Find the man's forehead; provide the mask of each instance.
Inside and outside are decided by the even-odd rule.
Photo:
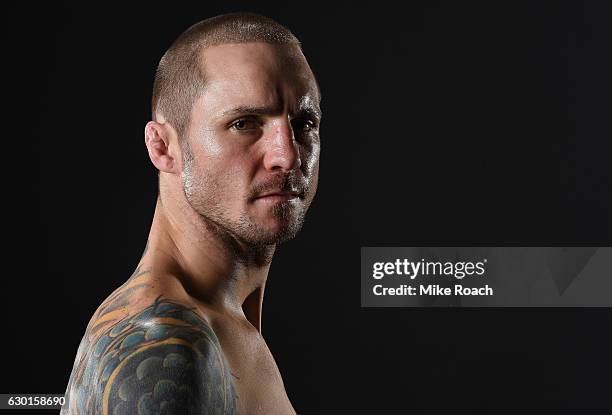
[[[296,110],[311,110],[318,113],[320,97],[317,84],[305,58],[297,45],[278,45],[259,42],[217,45],[206,48],[202,54],[202,60],[205,82],[203,98],[210,109],[222,107],[224,112],[234,107],[244,106],[267,107],[277,105],[284,100],[289,100],[288,104]]]
[[[298,44],[289,43],[287,44],[274,44],[266,42],[242,42],[240,43],[225,43],[207,46],[200,52],[200,58],[206,62],[205,69],[222,66],[229,63],[232,64],[257,62],[264,63],[282,62],[284,64],[301,64],[307,62]]]

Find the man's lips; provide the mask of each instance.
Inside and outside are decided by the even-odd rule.
[[[260,195],[255,197],[254,200],[267,201],[284,201],[288,200],[295,199],[302,197],[302,193],[294,191],[272,191]]]

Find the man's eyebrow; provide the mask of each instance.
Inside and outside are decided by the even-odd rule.
[[[316,118],[320,119],[322,115],[321,111],[317,106],[313,105],[301,105],[298,111],[298,114],[309,115]]]
[[[277,115],[280,111],[276,108],[264,106],[260,107],[254,106],[238,106],[224,111],[220,115],[220,117],[224,117],[234,115],[248,114],[259,115]],[[321,110],[313,105],[301,105],[297,112],[299,114],[311,115],[317,118],[321,118]]]
[[[269,107],[263,106],[265,107],[243,106],[238,106],[224,111],[219,115],[222,117],[233,115],[245,114],[266,115],[273,115],[279,112],[277,108]]]

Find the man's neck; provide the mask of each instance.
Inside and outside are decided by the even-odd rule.
[[[164,204],[158,199],[146,251],[143,259],[150,263],[153,270],[176,277],[191,297],[221,312],[244,313],[252,324],[260,330],[261,310],[265,285],[275,246],[271,245],[258,249],[245,245],[210,221],[204,218],[192,209],[185,200],[180,198],[164,198]]]

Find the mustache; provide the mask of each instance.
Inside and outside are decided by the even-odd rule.
[[[286,192],[293,192],[303,195],[307,189],[307,185],[305,180],[301,179],[294,173],[283,175],[277,175],[264,182],[254,185],[250,192],[249,199],[252,200],[263,194],[273,191]]]

